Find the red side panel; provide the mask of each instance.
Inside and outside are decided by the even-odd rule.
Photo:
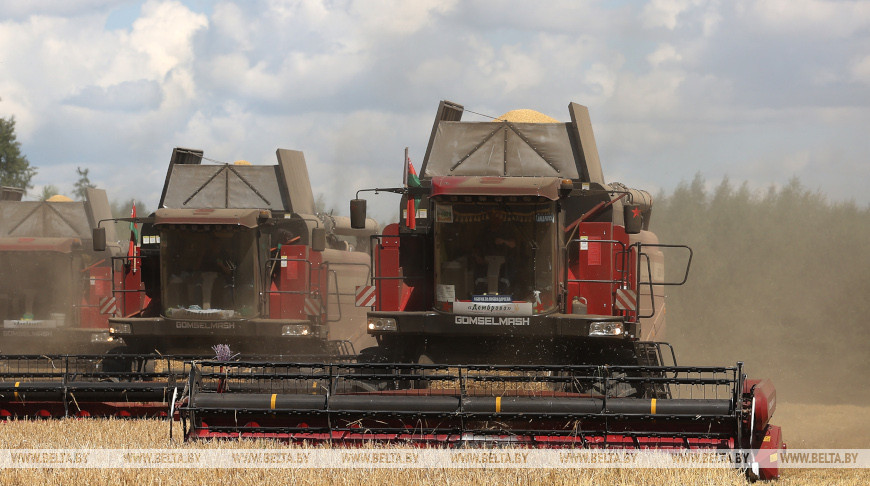
[[[755,417],[754,430],[761,430],[765,427],[772,417],[776,408],[776,390],[771,380],[767,379],[758,379],[750,380],[748,379],[744,381],[744,388],[743,393],[747,395],[751,391],[755,401]]]
[[[581,223],[578,228],[578,237],[580,244],[572,245],[578,252],[577,264],[573,270],[576,275],[572,278],[583,280],[595,280],[600,281],[613,280],[613,267],[611,254],[614,245],[606,243],[595,243],[600,240],[612,240],[611,223]],[[586,300],[588,314],[603,315],[612,315],[612,285],[603,283],[580,282],[578,286],[578,294],[581,301]]]
[[[82,304],[80,308],[80,328],[108,328],[108,318],[117,307],[117,298],[113,302],[108,301],[112,298],[112,277],[111,268],[107,266],[96,266],[85,269],[88,277],[84,284],[82,295]]]
[[[782,441],[781,429],[777,426],[769,425],[766,429],[760,446],[756,454],[755,459],[759,466],[759,479],[766,480],[779,479],[780,453],[787,448]]]
[[[569,280],[582,280],[582,282],[568,282],[568,312],[578,312],[572,308],[576,296],[580,303],[586,302],[586,313],[596,315],[621,315],[625,312],[614,308],[614,297],[617,290],[625,285],[634,290],[634,256],[625,257],[624,252],[628,251],[629,238],[622,227],[603,222],[585,222],[578,225],[577,242],[572,243],[570,247],[572,254],[569,259]]]
[[[390,224],[384,230],[384,236],[374,248],[374,266],[375,284],[377,291],[376,310],[385,311],[392,311],[401,310],[400,304],[402,300],[402,280],[397,277],[401,276],[399,255],[400,245],[400,240],[398,236],[399,224]]]
[[[141,259],[136,264],[137,271],[132,272],[132,265],[125,265],[123,276],[123,288],[125,291],[122,296],[117,297],[120,315],[125,316],[129,316],[138,312],[144,308],[146,304],[145,299],[146,299],[142,280]]]
[[[308,247],[304,245],[287,245],[281,247],[276,272],[277,276],[273,281],[273,289],[278,291],[270,293],[270,314],[271,318],[301,319],[305,317],[304,310],[304,301],[308,290],[309,270],[308,260],[309,256]]]

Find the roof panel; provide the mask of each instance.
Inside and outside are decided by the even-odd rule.
[[[442,121],[438,125],[423,177],[448,176],[509,176],[579,178],[573,147],[569,133],[570,124],[562,123],[457,122]]]
[[[281,193],[278,176],[277,166],[249,166],[224,164],[226,165],[173,165],[171,171],[166,194],[163,204],[164,208],[193,208],[268,209],[275,211],[287,211]]]

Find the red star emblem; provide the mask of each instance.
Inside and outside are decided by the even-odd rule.
[[[632,209],[632,214],[633,218],[637,218],[640,217],[641,213],[640,209],[636,207]]]

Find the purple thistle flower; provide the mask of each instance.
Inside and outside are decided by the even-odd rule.
[[[231,350],[229,345],[223,344],[218,344],[212,347],[212,348],[215,353],[215,360],[218,361],[227,362],[232,360],[239,356],[240,353],[233,354]]]

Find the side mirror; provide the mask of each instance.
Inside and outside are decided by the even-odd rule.
[[[93,228],[92,236],[93,250],[97,252],[102,252],[106,250],[106,229],[102,227]]]
[[[366,199],[352,199],[350,202],[350,207],[351,227],[354,229],[364,229],[366,226]]]
[[[625,204],[623,208],[624,210],[624,226],[627,234],[639,234],[642,228],[643,216],[639,205],[633,204]]]
[[[310,246],[313,251],[321,252],[326,249],[326,230],[321,227],[311,229],[311,244]]]

